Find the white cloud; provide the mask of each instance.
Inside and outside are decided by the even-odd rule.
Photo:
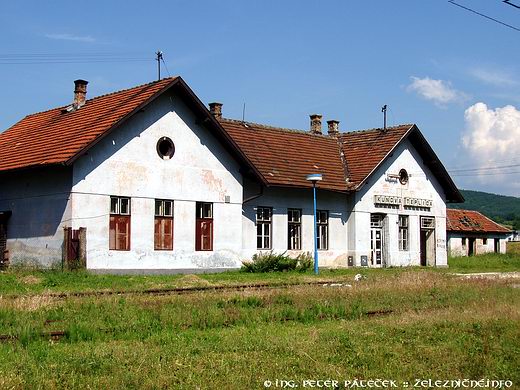
[[[80,36],[69,34],[45,34],[45,37],[56,40],[64,40],[82,42],[88,43],[92,43],[97,42],[95,38],[89,35],[85,36]]]
[[[520,83],[511,75],[502,71],[495,70],[491,71],[486,69],[481,68],[477,68],[470,71],[471,75],[477,79],[485,83],[499,87],[511,87],[519,85]]]
[[[437,80],[428,77],[422,78],[412,76],[411,78],[412,82],[408,85],[407,90],[415,92],[427,100],[429,100],[440,106],[444,106],[449,103],[458,102],[466,100],[467,96],[466,94],[453,88],[449,81]]]
[[[462,143],[474,164],[476,169],[472,173],[479,176],[481,181],[501,183],[513,188],[518,186],[520,174],[505,174],[509,172],[520,172],[520,166],[514,166],[520,163],[520,110],[511,105],[493,109],[488,107],[485,103],[479,102],[466,109],[465,114],[466,129],[462,137]],[[506,167],[498,169],[492,167]]]

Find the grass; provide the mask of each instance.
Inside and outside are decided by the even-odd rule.
[[[500,254],[490,253],[481,255],[468,257],[454,257],[448,259],[449,269],[450,272],[459,272],[463,273],[474,272],[505,272],[520,271],[520,254],[509,253],[505,254]]]
[[[516,255],[520,255],[520,242],[516,241],[517,242],[506,242],[507,253],[516,254]]]
[[[265,283],[273,285],[333,280],[343,282],[352,282],[355,274],[360,273],[367,276],[384,274],[389,275],[400,274],[412,269],[418,272],[429,272],[430,268],[409,267],[405,268],[371,269],[366,268],[332,269],[320,270],[320,276],[315,276],[311,271],[303,272],[271,272],[259,274],[235,271],[209,274],[187,275],[98,275],[85,271],[77,271],[63,272],[59,270],[42,270],[22,268],[14,268],[0,272],[0,295],[38,294],[47,293],[65,293],[107,291],[142,291],[152,289],[167,289],[187,287],[224,286]],[[520,271],[520,254],[490,254],[481,256],[449,258],[449,269],[434,269],[438,272],[497,272]]]
[[[301,286],[287,289],[205,292],[182,295],[153,296],[149,295],[69,297],[60,299],[43,295],[13,297],[0,299],[0,332],[14,337],[0,344],[0,388],[151,388],[222,389],[263,388],[263,380],[284,379],[298,381],[310,379],[388,378],[398,380],[411,380],[415,378],[491,378],[508,379],[520,384],[520,291],[513,280],[466,280],[433,270],[404,269],[367,273],[367,279],[347,287]],[[219,275],[207,275],[212,282],[235,281],[234,275],[228,274],[219,279]],[[64,336],[56,341],[44,335],[57,330],[64,331]]]
[[[348,280],[352,281],[355,274],[360,273],[364,274],[397,273],[406,269],[353,269],[321,270],[319,276],[315,276],[312,272],[273,272],[260,274],[231,271],[220,273],[189,275],[97,275],[84,270],[63,272],[59,270],[40,270],[10,269],[0,273],[0,295],[47,293],[63,293],[105,291],[141,291],[151,289],[166,289],[188,287],[221,286],[266,283],[273,285],[282,284],[334,280]]]

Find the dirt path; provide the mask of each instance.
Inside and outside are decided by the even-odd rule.
[[[520,279],[520,272],[513,271],[515,272],[495,272],[473,273],[464,274],[460,273],[452,273],[452,275],[468,279],[474,278],[491,279]]]

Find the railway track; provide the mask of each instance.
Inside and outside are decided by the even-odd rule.
[[[281,289],[285,288],[307,286],[342,287],[352,287],[344,280],[322,280],[296,283],[261,283],[233,285],[201,286],[179,287],[133,290],[99,290],[93,291],[59,292],[20,294],[7,294],[0,297],[6,299],[28,298],[36,296],[63,299],[74,297],[85,297],[108,296],[115,295],[119,296],[130,295],[154,295],[158,296],[165,295],[177,295],[211,291],[232,291],[255,290]]]

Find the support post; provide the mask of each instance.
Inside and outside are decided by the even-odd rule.
[[[86,269],[86,242],[87,238],[86,231],[87,229],[84,227],[80,227],[79,230],[79,238],[78,259],[78,264],[79,268],[84,269]]]
[[[317,211],[316,190],[316,182],[314,182],[313,185],[313,198],[314,204],[313,202],[314,216],[314,271],[317,276],[319,272],[318,265],[318,258],[317,237]]]

